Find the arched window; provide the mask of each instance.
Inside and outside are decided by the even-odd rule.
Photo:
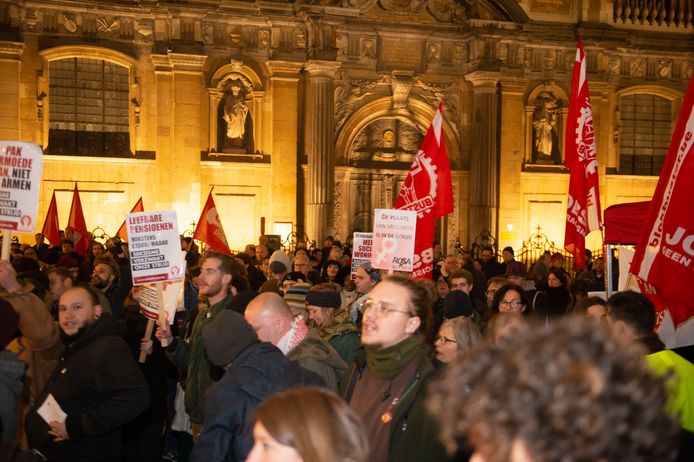
[[[49,105],[48,142],[47,153],[52,154],[105,157],[125,157],[132,156],[130,149],[129,114],[129,68],[106,60],[77,57],[69,57],[49,61]]]
[[[659,175],[668,149],[673,129],[672,100],[654,94],[637,93],[621,96],[619,111],[619,173],[634,175]]]

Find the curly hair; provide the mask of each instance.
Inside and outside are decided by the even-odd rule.
[[[564,319],[546,328],[532,329],[514,336],[497,348],[488,347],[475,349],[452,364],[430,387],[427,404],[430,412],[441,420],[441,438],[451,453],[457,448],[457,441],[465,435],[488,462],[509,461],[511,452],[519,444],[535,462],[556,462],[621,461],[640,462],[672,460],[677,447],[678,424],[665,414],[666,393],[663,380],[650,373],[643,359],[644,351],[636,345],[626,347],[613,338],[608,330],[578,319]]]
[[[490,307],[491,314],[500,312],[499,306],[504,297],[507,292],[512,290],[518,293],[522,305],[526,306],[526,312],[527,310],[527,301],[526,297],[525,292],[521,287],[515,284],[506,282],[506,284],[501,287],[495,292],[494,296],[493,301]]]

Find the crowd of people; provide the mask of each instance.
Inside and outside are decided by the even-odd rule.
[[[694,461],[694,365],[683,356],[666,348],[654,332],[657,311],[647,297],[635,292],[619,292],[607,299],[588,293],[605,289],[604,264],[597,257],[584,272],[569,274],[560,255],[545,254],[529,268],[515,259],[513,249],[482,248],[479,260],[463,251],[444,256],[435,244],[433,280],[414,280],[406,274],[385,274],[366,263],[352,266],[350,245],[327,236],[322,247],[309,249],[302,241],[290,252],[269,248],[264,236],[234,256],[209,250],[201,253],[195,240],[181,237],[187,268],[181,305],[174,319],[158,325],[152,336],[140,307],[141,288],[132,286],[127,244],[114,237],[104,245],[94,241],[85,256],[75,253],[69,236],[58,246],[49,247],[38,233],[35,245],[12,244],[12,262],[0,261],[0,461],[98,461],[406,462],[411,461]]]

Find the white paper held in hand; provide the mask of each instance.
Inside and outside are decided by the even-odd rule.
[[[38,410],[37,412],[48,424],[52,421],[64,422],[67,416],[67,415],[61,408],[59,404],[55,399],[52,394],[48,394],[45,400]]]

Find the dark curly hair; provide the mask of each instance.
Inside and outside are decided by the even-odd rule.
[[[521,287],[515,284],[511,283],[507,283],[501,287],[495,292],[492,303],[490,307],[490,313],[494,314],[500,312],[499,305],[508,291],[512,290],[518,293],[521,303],[526,306],[524,313],[528,313],[528,305],[526,297],[525,292]]]
[[[627,347],[617,341],[607,329],[574,318],[562,320],[545,328],[531,329],[510,338],[497,348],[483,347],[472,351],[453,363],[431,386],[427,403],[430,412],[441,421],[441,438],[451,452],[456,449],[458,440],[466,436],[488,462],[507,461],[515,444],[520,443],[532,460],[540,462],[615,462],[620,461],[641,462],[672,460],[677,447],[678,424],[665,414],[666,397],[664,382],[649,371],[643,360],[644,350],[635,345]]]

